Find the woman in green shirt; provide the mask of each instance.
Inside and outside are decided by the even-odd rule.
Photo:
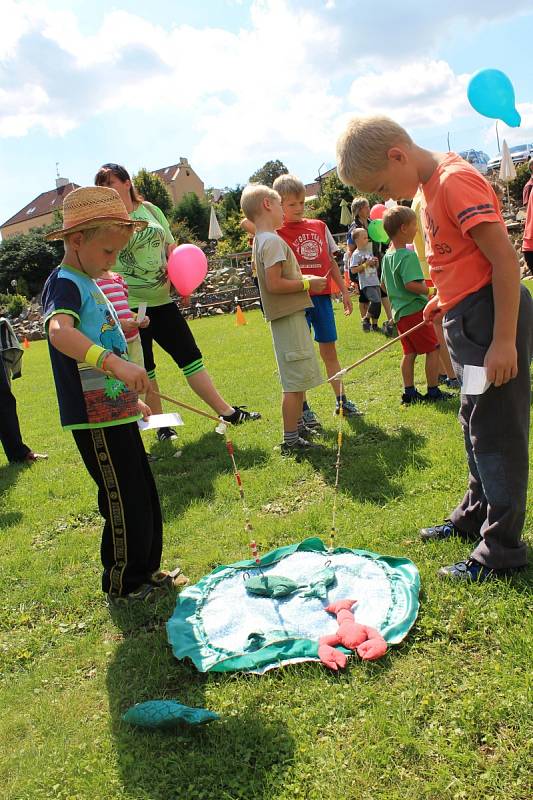
[[[170,294],[170,286],[166,268],[167,258],[176,245],[165,216],[158,207],[144,200],[137,192],[126,169],[119,164],[107,163],[100,168],[95,178],[95,185],[113,187],[120,196],[127,208],[130,218],[146,220],[148,224],[145,229],[134,233],[127,245],[120,253],[114,269],[123,276],[128,286],[130,305],[135,312],[140,304],[146,304],[150,324],[145,328],[139,330],[143,350],[144,364],[151,382],[151,390],[147,395],[147,403],[154,414],[162,413],[161,399],[154,393],[159,392],[153,350],[153,341],[157,342],[173,359],[181,369],[193,391],[211,407],[217,415],[234,424],[261,418],[259,413],[246,411],[244,407],[229,405],[218,392],[204,366],[201,352],[187,323]],[[158,432],[158,439],[163,440],[175,438],[176,434],[172,428],[161,428]]]

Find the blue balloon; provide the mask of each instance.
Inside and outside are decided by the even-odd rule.
[[[485,69],[477,72],[471,79],[468,85],[467,94],[468,99],[473,108],[481,114],[487,117],[501,120],[511,127],[518,127],[521,122],[521,117],[515,107],[515,97],[513,85],[507,76],[502,71],[494,69]]]

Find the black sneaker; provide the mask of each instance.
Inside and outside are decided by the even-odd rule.
[[[417,389],[414,394],[406,393],[402,394],[401,404],[404,405],[413,404],[422,402],[425,398]]]
[[[438,379],[438,384],[441,385],[446,385],[448,380],[448,376],[445,374],[439,374]]]
[[[480,563],[473,558],[466,559],[468,560],[458,562],[449,566],[442,567],[437,573],[440,578],[449,579],[459,582],[475,582],[480,583],[494,579],[511,577],[523,570],[523,567],[519,567],[503,569],[492,569]]]
[[[133,591],[125,595],[118,595],[111,593],[107,593],[107,601],[109,606],[117,608],[127,608],[142,602],[152,602],[156,601],[162,597],[164,593],[164,588],[150,583],[145,583]]]
[[[247,406],[238,406],[234,406],[235,411],[229,415],[221,415],[224,420],[234,425],[241,424],[248,421],[255,421],[261,419],[261,414],[258,412],[249,412],[245,410]]]
[[[382,329],[385,336],[389,338],[393,338],[394,337],[396,332],[394,323],[389,321],[387,321],[383,324]]]
[[[362,328],[364,332],[370,332],[371,328],[371,324],[369,320],[365,318],[362,322]]]
[[[150,584],[160,589],[170,591],[186,585],[189,583],[189,579],[185,576],[180,568],[178,567],[171,571],[161,570],[152,574],[149,579]]]
[[[479,540],[479,533],[475,534],[462,531],[455,526],[450,520],[445,520],[443,524],[423,528],[419,530],[419,534],[422,541],[441,541],[449,538],[455,536],[468,540]]]
[[[321,449],[320,445],[311,442],[299,436],[295,444],[294,445],[290,445],[285,442],[281,443],[280,449],[281,455],[286,456],[293,455],[297,455],[317,449]]]
[[[448,387],[446,388],[456,389],[460,389],[461,385],[458,379],[456,378],[447,378],[444,384]]]
[[[160,442],[169,441],[174,440],[172,439],[177,439],[177,432],[173,429],[169,427],[162,427],[164,428],[159,428],[157,433],[157,437]]]
[[[422,398],[426,401],[431,403],[436,402],[444,401],[452,399],[456,396],[448,392],[444,392],[438,388],[436,392],[430,395],[429,392]]]
[[[304,423],[299,425],[298,426],[298,436],[304,439],[315,436],[320,436],[322,431],[317,427],[312,428]]]

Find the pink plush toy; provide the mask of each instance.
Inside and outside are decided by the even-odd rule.
[[[335,645],[342,645],[347,649],[356,651],[362,660],[376,660],[385,654],[387,649],[387,643],[378,631],[368,626],[355,622],[354,616],[351,611],[352,606],[358,601],[351,599],[345,599],[327,606],[325,610],[329,613],[336,615],[339,626],[337,632],[320,638],[318,653],[320,660],[331,669],[335,671],[346,666],[347,659],[345,654],[335,648]]]

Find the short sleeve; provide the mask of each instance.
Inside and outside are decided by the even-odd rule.
[[[325,234],[328,246],[328,250],[330,254],[337,252],[339,248],[335,240],[328,227],[325,224]]]
[[[123,276],[117,273],[114,273],[114,277],[116,281],[120,286],[124,292],[126,299],[128,299],[129,292],[128,290],[128,286]]]
[[[148,205],[149,211],[151,211],[163,228],[165,235],[165,244],[173,244],[175,240],[170,230],[169,224],[167,219],[165,215],[160,208],[153,204],[145,201],[145,205]]]
[[[499,211],[496,195],[485,179],[474,170],[464,171],[449,174],[443,184],[444,203],[453,222],[461,231],[464,236],[472,228],[484,222],[491,222],[502,223],[502,218]]]
[[[45,328],[47,328],[49,321],[55,315],[60,314],[68,314],[75,318],[75,324],[79,323],[80,319],[81,301],[81,295],[78,287],[73,281],[63,278],[57,278],[54,282],[49,285],[47,293],[43,293],[43,313]]]
[[[404,284],[411,281],[424,280],[424,277],[420,262],[415,252],[409,252],[404,255],[401,262],[400,271],[401,277],[404,283]]]
[[[287,246],[279,236],[270,236],[262,243],[261,250],[261,258],[265,268],[269,268],[275,264],[287,260],[287,256],[288,256],[286,248]]]

